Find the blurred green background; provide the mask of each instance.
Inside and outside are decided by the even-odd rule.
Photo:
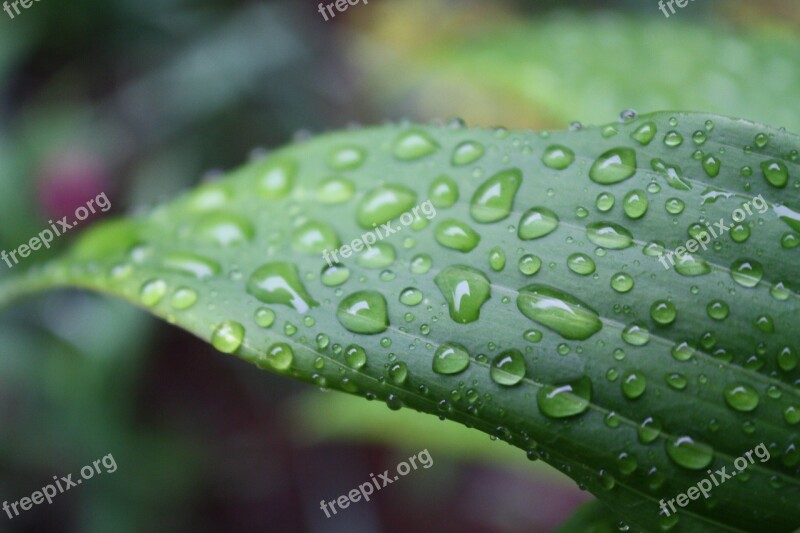
[[[11,250],[100,192],[107,192],[114,216],[149,208],[268,149],[319,132],[393,120],[440,121],[460,117],[470,125],[559,130],[578,120],[584,124],[614,122],[621,110],[699,110],[743,117],[800,132],[800,119],[793,104],[800,87],[800,13],[796,0],[698,0],[666,19],[653,0],[560,1],[372,0],[324,22],[314,2],[123,0],[40,1],[13,19],[0,12],[0,248]],[[527,461],[522,452],[456,425],[302,385],[261,372],[124,303],[86,293],[61,291],[27,302],[0,314],[0,500],[15,501],[111,452],[119,468],[10,520],[0,513],[0,531],[441,531],[482,532],[553,531],[590,497],[548,466]],[[329,520],[319,509],[319,500],[334,498],[426,447],[435,461],[432,469],[419,471]],[[15,269],[21,270],[58,252],[38,251]],[[56,241],[56,249],[68,245],[74,234]],[[0,277],[14,273],[0,263]]]

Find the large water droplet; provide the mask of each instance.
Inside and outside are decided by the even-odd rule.
[[[513,386],[520,382],[524,377],[526,373],[525,362],[522,354],[519,350],[513,349],[503,352],[494,358],[490,370],[490,376],[495,383],[506,386]]]
[[[369,229],[398,217],[415,206],[417,199],[417,193],[404,186],[388,184],[372,190],[363,197],[356,208],[356,218],[359,225],[364,228]]]
[[[396,158],[403,160],[416,160],[435,153],[439,149],[439,145],[426,131],[419,129],[412,129],[400,135],[394,143],[393,152]]]
[[[640,189],[636,189],[628,192],[624,198],[623,203],[623,210],[628,217],[632,219],[638,219],[644,216],[648,210],[649,204],[645,191]]]
[[[369,269],[380,269],[385,268],[393,264],[396,259],[396,249],[391,245],[384,242],[380,242],[366,249],[358,256],[357,261],[359,265]]]
[[[774,160],[762,162],[760,165],[765,179],[773,186],[779,188],[784,188],[788,184],[789,178],[788,167],[781,161]]]
[[[344,357],[347,364],[350,368],[358,370],[366,365],[367,361],[367,355],[365,350],[359,345],[352,344],[347,347],[344,352]]]
[[[627,371],[623,376],[621,383],[623,394],[629,399],[633,400],[641,396],[646,391],[646,378],[640,371]]]
[[[167,292],[168,286],[164,280],[156,279],[155,280],[151,280],[144,283],[140,291],[140,300],[142,304],[148,307],[152,307],[158,304],[163,298]]]
[[[196,254],[184,252],[173,252],[165,254],[162,263],[163,269],[182,274],[187,274],[200,279],[211,277],[220,273],[221,269],[219,264]]]
[[[435,230],[435,238],[438,243],[445,247],[466,253],[474,249],[478,244],[480,240],[480,236],[466,224],[454,219],[449,219],[440,223]]]
[[[354,293],[344,298],[340,303],[337,310],[337,317],[340,323],[348,330],[355,333],[371,335],[381,333],[387,329],[389,325],[386,300],[379,292],[367,290]]]
[[[332,265],[324,267],[321,273],[321,282],[325,285],[331,287],[342,285],[344,283],[350,278],[350,270],[346,267],[340,264],[332,264]]]
[[[440,374],[447,375],[457,374],[465,370],[470,365],[470,357],[466,348],[460,344],[449,342],[439,346],[434,355],[432,367],[435,372]]]
[[[344,178],[334,177],[325,180],[318,185],[316,193],[317,199],[320,203],[330,205],[343,203],[351,199],[355,192],[355,185],[350,181]]]
[[[531,240],[543,237],[555,231],[559,224],[559,219],[555,212],[545,207],[535,207],[530,209],[522,216],[519,224],[518,233],[519,238],[523,240]]]
[[[271,346],[263,356],[258,358],[256,363],[259,368],[265,369],[270,368],[279,371],[285,371],[289,369],[293,360],[294,355],[293,351],[289,345],[284,343],[276,343]]]
[[[631,134],[631,138],[643,145],[648,145],[654,138],[657,133],[657,128],[655,122],[646,122],[640,126]]]
[[[295,160],[286,158],[269,158],[264,161],[255,165],[250,171],[256,176],[256,187],[261,196],[269,200],[276,200],[284,197],[292,190],[297,172],[297,163]]]
[[[604,248],[616,250],[624,249],[632,246],[634,242],[632,234],[627,229],[620,225],[610,222],[595,222],[587,225],[587,229],[586,233],[589,240],[596,245]]]
[[[575,160],[575,153],[570,149],[561,145],[552,145],[546,149],[543,155],[542,160],[545,166],[558,170],[563,170],[569,167]]]
[[[178,288],[172,296],[170,303],[173,308],[177,310],[185,310],[194,306],[198,299],[197,291],[187,288]]]
[[[464,166],[475,162],[483,156],[485,152],[483,145],[474,141],[464,141],[457,146],[454,151],[452,156],[451,163],[455,166]]]
[[[200,240],[205,242],[224,247],[239,245],[251,241],[255,233],[252,225],[243,217],[230,213],[216,212],[205,215],[202,220],[193,230],[193,235]]]
[[[240,323],[232,321],[225,321],[218,325],[213,332],[211,338],[212,346],[221,352],[226,353],[233,353],[237,351],[242,344],[245,336],[245,329]]]
[[[520,289],[517,300],[518,307],[523,314],[530,319],[559,333],[562,337],[572,340],[583,340],[587,339],[602,329],[602,324],[596,311],[577,298],[552,287],[541,285],[530,285]]]
[[[680,436],[671,438],[665,443],[668,456],[677,464],[688,469],[695,470],[701,470],[706,468],[711,464],[713,457],[713,449],[707,445],[697,442],[689,436]]]
[[[515,196],[522,182],[522,172],[518,169],[514,168],[499,172],[491,177],[478,187],[472,198],[470,206],[470,212],[474,220],[480,223],[491,223],[507,218],[512,210]]]
[[[745,259],[739,259],[732,264],[731,269],[731,276],[735,282],[744,287],[750,288],[754,287],[760,283],[763,277],[763,268],[760,263],[753,260]]]
[[[627,148],[615,148],[604,153],[596,160],[590,170],[589,175],[591,179],[597,183],[605,185],[615,184],[630,178],[635,174],[637,165],[636,153],[633,149]]]
[[[537,396],[537,405],[541,413],[552,418],[565,418],[579,415],[586,411],[590,406],[592,390],[592,384],[589,378],[584,376],[574,381],[565,384],[555,385],[546,385],[539,389]]]
[[[569,269],[579,275],[586,276],[593,274],[596,270],[596,266],[593,260],[588,255],[581,253],[575,253],[568,256],[567,263]]]
[[[431,201],[436,208],[446,208],[450,207],[456,203],[459,197],[459,190],[455,181],[447,176],[440,176],[431,183],[428,194]]]
[[[756,390],[751,386],[744,384],[735,384],[727,387],[724,392],[724,397],[727,404],[732,408],[738,411],[745,412],[753,411],[759,405],[759,396]]]
[[[298,227],[293,231],[291,240],[293,249],[298,252],[310,254],[321,254],[326,251],[339,249],[341,243],[338,236],[333,228],[329,224],[317,221],[307,221]]]
[[[300,314],[306,313],[310,308],[319,305],[308,293],[300,280],[296,267],[290,263],[277,262],[266,264],[260,267],[249,277],[246,291],[262,302],[269,304],[280,304],[292,307]]]
[[[367,154],[364,149],[357,146],[344,146],[336,149],[329,155],[328,162],[329,167],[335,170],[352,170],[358,168],[364,163]]]
[[[451,318],[458,323],[465,324],[479,320],[481,306],[490,298],[491,287],[489,279],[480,271],[471,267],[463,265],[455,265],[442,270],[435,278],[435,282],[447,301]]]

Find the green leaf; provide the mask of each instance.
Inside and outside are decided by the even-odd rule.
[[[574,515],[558,529],[559,533],[615,533],[619,531],[620,518],[609,511],[608,507],[599,501],[594,500],[582,505]]]
[[[597,128],[540,134],[454,127],[390,126],[327,135],[277,151],[144,216],[105,223],[85,234],[65,258],[0,286],[0,303],[48,287],[81,286],[127,299],[259,367],[314,384],[446,417],[499,437],[548,462],[587,488],[634,528],[689,531],[770,529],[783,532],[800,522],[798,349],[800,206],[798,136],[747,122],[701,114],[654,114]],[[694,500],[670,518],[659,516],[659,501],[676,497],[707,477],[706,469],[733,469],[733,461],[764,442],[770,459],[753,458],[745,473],[714,488],[709,499]],[[358,238],[371,247],[329,268],[322,254]],[[690,233],[708,244],[671,267],[661,249],[686,246]],[[722,219],[725,225],[742,214],[741,225],[714,239],[698,232]]]

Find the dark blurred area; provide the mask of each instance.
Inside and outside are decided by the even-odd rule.
[[[247,160],[248,156],[318,132],[403,119],[430,121],[462,116],[470,125],[561,129],[573,120],[611,122],[627,106],[646,111],[676,108],[733,114],[800,131],[800,118],[775,102],[790,102],[800,86],[800,10],[792,0],[697,0],[667,19],[653,1],[516,1],[376,0],[355,4],[326,23],[314,2],[131,0],[38,0],[13,18],[0,12],[0,248],[11,249],[103,191],[113,206],[91,220],[148,209]],[[0,500],[15,501],[111,452],[119,467],[11,519],[0,513],[0,531],[334,531],[426,531],[495,532],[554,531],[588,495],[545,465],[529,462],[522,452],[456,425],[319,390],[259,371],[124,303],[92,294],[70,291],[44,295],[0,315]],[[330,519],[320,511],[320,499],[331,500],[426,447],[435,463]],[[47,260],[70,242],[68,235],[15,269]]]

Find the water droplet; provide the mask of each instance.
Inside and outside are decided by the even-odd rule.
[[[681,199],[677,198],[669,198],[665,203],[665,208],[667,212],[673,215],[679,215],[684,211],[685,207],[685,203]]]
[[[489,253],[489,263],[491,268],[496,272],[500,272],[505,268],[506,260],[505,254],[503,250],[498,246],[493,248]]]
[[[365,366],[367,362],[367,355],[365,350],[360,346],[353,344],[344,349],[344,358],[347,365],[351,368],[357,370]]]
[[[543,285],[530,285],[520,289],[517,299],[518,308],[528,318],[558,333],[567,340],[583,340],[587,339],[602,329],[602,324],[596,311],[580,300],[573,296],[551,287]]]
[[[657,323],[664,326],[672,324],[675,320],[677,316],[677,310],[672,302],[665,300],[660,300],[653,303],[650,309],[650,313],[653,320]]]
[[[393,264],[396,259],[396,249],[391,245],[384,242],[379,242],[360,253],[356,260],[359,266],[370,269],[383,269]]]
[[[513,386],[520,382],[524,377],[526,373],[525,362],[522,354],[519,350],[513,349],[504,352],[498,355],[493,359],[490,371],[491,378],[496,384],[507,386]]]
[[[172,307],[177,310],[185,310],[194,306],[198,299],[197,293],[193,290],[189,288],[178,288],[173,295],[170,302]]]
[[[688,384],[688,379],[683,375],[679,373],[673,373],[666,375],[665,380],[668,385],[672,388],[676,390],[681,390],[685,389]]]
[[[484,155],[485,151],[484,147],[480,143],[473,141],[465,141],[456,146],[452,156],[451,162],[453,166],[461,166],[468,165],[477,161]]]
[[[745,412],[753,411],[759,405],[759,396],[756,390],[750,386],[745,384],[734,384],[726,388],[724,392],[724,397],[727,404],[732,408],[738,411]]]
[[[704,145],[708,138],[707,132],[701,130],[697,130],[692,134],[692,139],[695,144],[699,146]]]
[[[162,260],[162,266],[166,270],[182,274],[187,274],[199,279],[203,279],[220,274],[221,268],[219,264],[199,255],[186,252],[172,252],[165,254]]]
[[[326,223],[315,221],[307,221],[298,227],[293,231],[291,240],[293,249],[298,252],[317,255],[330,250],[337,250],[340,246],[340,240],[333,227]]]
[[[641,396],[646,391],[646,379],[644,375],[637,371],[627,371],[622,378],[621,385],[623,393],[627,398],[632,400]]]
[[[707,313],[709,317],[715,320],[721,321],[726,319],[729,315],[729,306],[724,302],[720,300],[715,300],[708,303],[707,308]]]
[[[158,304],[165,295],[168,289],[167,283],[164,280],[156,279],[144,283],[140,292],[140,300],[142,304],[148,307],[152,307]]]
[[[439,145],[426,131],[419,129],[412,129],[400,135],[395,141],[393,151],[395,157],[401,160],[414,160],[422,158],[434,153],[439,149]]]
[[[534,275],[540,270],[542,263],[541,259],[539,257],[532,254],[524,254],[520,259],[518,265],[519,270],[523,275],[530,276]]]
[[[254,315],[254,319],[257,325],[263,328],[267,328],[271,327],[275,320],[276,315],[271,309],[264,307],[259,307],[256,311]]]
[[[567,262],[569,269],[579,275],[586,276],[593,274],[596,270],[596,266],[593,260],[585,254],[581,253],[574,253],[569,256]]]
[[[424,274],[428,272],[432,266],[432,261],[431,257],[427,254],[419,254],[412,258],[409,269],[411,273],[418,274]]]
[[[543,237],[555,231],[559,224],[559,219],[555,212],[545,207],[535,207],[530,209],[522,216],[519,224],[518,233],[519,238],[523,240],[531,240]]]
[[[660,423],[652,417],[647,417],[640,425],[638,429],[638,435],[639,441],[643,444],[648,444],[656,440],[661,433],[662,427]]]
[[[640,126],[631,134],[631,138],[643,145],[648,145],[654,138],[657,133],[657,128],[655,122],[646,122]]]
[[[625,342],[634,346],[642,346],[647,344],[650,339],[650,334],[645,325],[639,322],[634,322],[625,328],[622,332],[621,336]]]
[[[552,418],[565,418],[580,415],[588,409],[591,402],[592,384],[589,378],[584,376],[574,381],[559,385],[546,385],[539,389],[537,396],[537,405],[541,413]]]
[[[285,371],[289,369],[293,360],[294,354],[290,346],[284,343],[276,343],[271,346],[264,355],[257,360],[256,364],[263,369],[271,368],[277,371]]]
[[[319,305],[308,293],[300,280],[297,270],[292,264],[279,262],[265,264],[260,267],[251,275],[247,285],[247,292],[255,297],[263,303],[286,305],[292,307],[300,314],[306,313],[310,308]]]
[[[445,375],[457,374],[466,370],[470,363],[470,358],[467,349],[461,345],[456,343],[444,343],[437,349],[433,359],[433,370],[437,373]]]
[[[600,211],[605,213],[611,210],[615,204],[615,199],[614,195],[609,193],[603,192],[598,195],[595,202],[596,208]]]
[[[781,161],[774,160],[761,163],[761,169],[765,179],[773,186],[779,188],[784,188],[788,184],[789,178],[788,167]]]
[[[674,131],[669,131],[665,136],[664,141],[665,145],[672,148],[680,146],[683,142],[683,138],[678,132]]]
[[[246,171],[252,172],[256,180],[256,187],[261,196],[268,200],[275,200],[285,197],[292,190],[297,172],[297,163],[295,160],[286,158],[268,158]]]
[[[410,306],[415,306],[421,303],[423,299],[423,293],[419,290],[415,288],[405,288],[401,293],[399,297],[399,301],[405,305]]]
[[[682,170],[679,166],[667,163],[661,159],[656,158],[651,161],[651,165],[652,169],[660,174],[665,178],[668,185],[677,190],[691,190],[692,188],[691,184],[686,180]]]
[[[550,168],[558,170],[563,170],[569,167],[575,160],[575,155],[572,150],[562,145],[552,145],[545,150],[542,159],[544,165]]]
[[[444,247],[456,250],[465,253],[469,252],[477,246],[480,240],[480,236],[466,224],[454,219],[449,219],[439,223],[435,230],[435,235],[436,241]]]
[[[638,219],[644,216],[648,210],[649,204],[645,191],[639,189],[635,189],[628,192],[624,198],[623,203],[623,210],[628,217],[632,219]]]
[[[730,234],[733,241],[739,243],[745,242],[749,238],[751,233],[749,225],[746,223],[736,223],[730,230]]]
[[[595,222],[587,225],[586,229],[586,233],[589,240],[596,245],[607,249],[618,250],[624,249],[632,246],[634,242],[632,234],[627,229],[620,225],[610,222]]]
[[[489,279],[479,270],[463,265],[455,265],[442,270],[435,278],[435,282],[445,298],[448,304],[450,316],[455,322],[463,324],[469,323],[479,320],[480,310],[483,304],[490,298],[491,286]]]
[[[390,366],[389,371],[389,375],[395,385],[402,385],[406,382],[408,375],[408,370],[407,365],[403,362],[399,362]]]
[[[370,229],[376,226],[381,225],[400,216],[416,205],[418,195],[412,189],[399,185],[387,184],[372,190],[363,197],[356,208],[356,219],[361,228]]]
[[[707,445],[697,442],[689,436],[680,436],[671,438],[665,443],[668,456],[677,464],[688,469],[695,470],[701,470],[707,468],[711,463],[713,459],[713,449]]]
[[[431,183],[428,194],[431,201],[436,208],[446,208],[450,207],[456,203],[459,197],[459,190],[455,181],[446,176],[440,176]]]
[[[784,419],[788,424],[793,425],[800,423],[800,408],[793,406],[788,406],[784,411]]]
[[[638,467],[638,463],[635,457],[631,455],[626,452],[623,452],[618,455],[617,460],[620,472],[624,475],[629,475],[633,473]]]
[[[702,258],[689,253],[677,256],[678,259],[675,265],[675,270],[681,275],[688,277],[695,277],[709,274],[712,271],[710,265]]]
[[[212,346],[222,353],[233,353],[237,351],[243,342],[245,334],[245,329],[240,323],[232,321],[225,321],[218,325],[212,334],[211,339]]]
[[[338,286],[343,284],[350,278],[350,270],[346,267],[340,264],[335,263],[331,265],[323,267],[320,278],[322,283],[327,286],[332,287]]]
[[[337,310],[337,319],[346,329],[354,333],[371,335],[381,333],[387,329],[389,325],[386,300],[379,292],[367,290],[354,293],[344,298],[340,303]]]
[[[330,205],[343,203],[351,199],[355,193],[355,185],[350,181],[344,178],[334,177],[325,180],[318,185],[316,193],[317,199],[320,203]]]
[[[499,172],[491,177],[478,187],[471,200],[470,211],[472,218],[479,223],[491,223],[505,219],[510,215],[516,194],[522,182],[522,172],[518,169],[514,168]]]
[[[793,348],[789,346],[784,346],[779,352],[777,356],[778,366],[784,371],[788,372],[794,370],[800,362],[800,357],[798,357],[797,351]]]
[[[591,179],[597,183],[605,185],[609,185],[621,182],[631,177],[635,174],[637,166],[636,152],[632,149],[628,148],[615,148],[604,153],[596,160],[590,170],[589,175]]]
[[[613,275],[611,279],[611,285],[612,289],[619,293],[626,293],[630,291],[633,287],[635,283],[633,277],[625,273],[620,272]]]
[[[741,259],[734,262],[731,268],[731,276],[735,282],[744,287],[750,288],[754,287],[760,283],[763,277],[763,268],[759,262],[747,259]]]
[[[712,155],[708,155],[702,162],[702,166],[705,172],[710,178],[714,178],[718,176],[721,170],[721,160],[716,157]]]
[[[206,214],[193,230],[193,236],[204,242],[223,247],[236,246],[251,241],[255,232],[251,223],[241,216],[229,213],[217,212]]]
[[[329,167],[335,170],[352,170],[358,168],[364,163],[367,154],[365,150],[356,146],[344,146],[334,150],[328,157],[328,163]]]

